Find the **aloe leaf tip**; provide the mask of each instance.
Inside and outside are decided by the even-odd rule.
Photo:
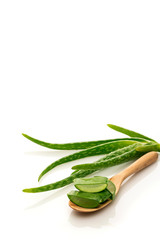
[[[24,192],[30,192],[26,189],[21,190]]]
[[[28,135],[24,133],[22,133],[22,136],[27,137],[28,137]]]
[[[41,173],[38,178],[38,182],[39,182],[43,175]]]

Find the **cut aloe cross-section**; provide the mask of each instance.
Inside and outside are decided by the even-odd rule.
[[[116,188],[113,182],[109,180],[108,179],[107,189],[111,194],[111,199],[113,200],[115,197]]]
[[[74,184],[77,189],[83,192],[94,193],[104,191],[102,190],[106,189],[108,182],[108,178],[99,176],[95,176],[91,178],[78,178],[74,180]]]

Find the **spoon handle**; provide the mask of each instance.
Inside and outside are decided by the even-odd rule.
[[[131,175],[138,172],[139,171],[143,169],[148,166],[157,161],[158,157],[158,153],[153,151],[148,153],[147,153],[141,157],[132,164],[127,168],[118,174],[118,175],[122,177],[122,181],[124,180]]]

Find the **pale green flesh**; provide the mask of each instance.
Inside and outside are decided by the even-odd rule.
[[[106,189],[107,185],[108,184],[88,184],[90,185],[84,184],[86,185],[81,184],[78,184],[74,186],[79,190],[84,192],[88,192],[92,193],[104,191],[102,190]]]
[[[116,188],[112,181],[109,180],[108,182],[107,189],[111,194],[111,199],[113,200],[115,197]]]
[[[105,188],[106,190],[108,179],[107,177],[95,176],[91,178],[78,178],[74,180],[74,184],[77,189],[84,192],[89,192],[94,193],[103,191]]]
[[[107,177],[99,176],[95,176],[91,178],[80,178],[78,179],[82,181],[83,179],[85,182],[90,181],[92,181],[96,183],[98,182],[99,183],[103,183],[109,180],[108,179]]]

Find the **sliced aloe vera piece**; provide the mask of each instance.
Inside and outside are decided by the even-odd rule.
[[[107,186],[108,178],[99,176],[95,176],[91,178],[78,178],[74,180],[74,184],[77,189],[84,192],[93,193],[100,192],[104,190]]]
[[[115,196],[116,188],[113,182],[109,180],[108,181],[107,189],[111,194],[111,199],[114,200]]]
[[[86,185],[76,184],[78,185],[75,185],[76,188],[81,191],[90,193],[94,193],[103,191],[105,188],[106,190],[107,184],[100,184]]]
[[[73,190],[67,194],[68,198],[75,204],[82,207],[87,208],[95,208],[99,206],[100,204],[101,203],[105,201],[111,197],[111,193],[107,190],[105,190],[99,193],[88,193],[79,191],[75,191]]]
[[[67,195],[70,200],[70,201],[79,206],[86,208],[94,208],[98,207],[100,203],[99,202],[97,199],[94,199],[90,196],[84,196],[84,193],[83,192],[75,191],[71,191],[71,192],[67,194]]]

